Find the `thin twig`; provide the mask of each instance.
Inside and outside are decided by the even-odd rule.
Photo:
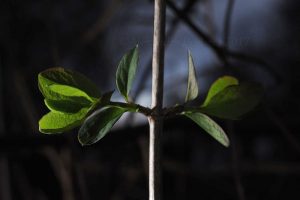
[[[236,190],[238,195],[238,199],[241,200],[246,200],[244,190],[244,188],[242,184],[241,178],[240,165],[239,161],[237,145],[234,131],[234,127],[233,122],[229,122],[228,120],[227,124],[228,132],[230,136],[231,140],[231,150],[232,162],[233,174],[236,187]]]
[[[228,58],[233,58],[242,61],[254,64],[267,70],[273,77],[277,82],[281,82],[281,77],[274,71],[273,71],[271,66],[269,66],[269,64],[262,60],[253,56],[241,53],[226,49],[222,46],[218,44],[213,40],[190,19],[184,12],[180,11],[177,7],[172,1],[168,0],[167,0],[167,4],[170,9],[175,12],[175,14],[179,16],[185,23],[187,25],[196,33],[198,37],[212,49],[220,60],[222,61],[225,66],[229,66],[228,63]]]
[[[231,142],[232,150],[231,148],[232,161],[234,178],[237,192],[239,200],[246,200],[244,190],[241,179],[240,167],[239,162],[238,151],[235,137],[234,126],[233,122],[227,122],[228,131],[231,137]],[[228,0],[228,2],[225,14],[224,29],[224,37],[223,39],[224,45],[225,50],[229,49],[228,42],[229,41],[230,27],[231,18],[235,1],[236,0]]]
[[[224,47],[225,49],[229,49],[228,43],[229,43],[230,34],[231,22],[231,18],[233,13],[233,9],[235,1],[236,0],[228,0],[228,2],[225,14],[224,21],[224,28],[223,33],[224,33],[223,37]]]
[[[189,26],[202,40],[212,48],[218,57],[223,63],[228,63],[227,58],[224,53],[222,49],[223,48],[220,48],[218,44],[214,41],[207,35],[201,30],[197,27],[197,25],[193,23],[191,19],[183,12],[179,9],[177,7],[172,1],[168,0],[167,0],[167,4],[170,9],[175,12],[175,14]]]
[[[166,9],[165,0],[155,0],[154,11],[154,25],[153,48],[152,71],[152,109],[154,110],[153,114],[149,118],[150,133],[149,144],[149,200],[161,200],[161,194],[160,186],[161,188],[160,165],[160,137],[161,137],[163,121],[162,122],[163,92],[164,63],[165,35],[165,27]]]

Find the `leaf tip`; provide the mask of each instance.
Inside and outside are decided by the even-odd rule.
[[[83,142],[80,138],[78,134],[78,136],[77,138],[79,143],[82,147],[89,146]]]
[[[227,135],[226,135],[224,139],[224,142],[222,144],[224,147],[229,148],[230,144],[230,141]]]

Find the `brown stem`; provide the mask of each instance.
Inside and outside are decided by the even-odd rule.
[[[163,104],[163,88],[164,66],[164,53],[165,31],[165,26],[166,6],[165,0],[155,0],[154,11],[154,26],[153,47],[152,70],[152,106],[153,112],[149,118],[150,133],[149,144],[149,200],[161,200],[161,195],[160,160],[160,139],[162,131],[163,121],[162,122],[163,110],[162,108]]]

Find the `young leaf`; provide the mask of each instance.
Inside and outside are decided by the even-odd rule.
[[[44,96],[46,98],[47,98],[49,87],[50,86],[54,84],[72,86],[70,87],[76,88],[86,93],[89,97],[98,98],[102,95],[101,94],[97,88],[97,86],[87,78],[83,75],[77,72],[70,70],[69,70],[62,68],[52,68],[39,73],[38,78],[38,85],[40,90]]]
[[[231,76],[223,76],[218,79],[212,84],[210,88],[207,96],[203,104],[203,106],[206,106],[214,96],[229,86],[234,85],[238,85],[239,83],[237,79]]]
[[[82,108],[81,110],[76,113],[72,114],[69,114],[57,112],[52,112],[52,111],[42,117],[39,122],[39,128],[40,132],[48,134],[62,133],[63,132],[68,131],[78,126],[82,123],[89,111],[89,108]]]
[[[138,46],[134,47],[136,48],[131,49],[128,53],[124,55],[119,64],[118,67],[116,74],[116,84],[118,89],[121,94],[125,99],[128,103],[128,96],[135,76],[138,63],[138,56],[139,58],[138,51]]]
[[[237,119],[248,112],[252,110],[259,102],[261,98],[262,94],[262,89],[259,85],[255,84],[243,84],[239,85],[233,85],[229,86],[211,98],[207,105],[201,107],[200,110],[206,114],[226,119]]]
[[[70,113],[75,113],[77,112],[84,107],[90,107],[94,104],[98,102],[100,100],[89,97],[85,92],[84,92],[76,88],[70,86],[64,85],[53,84],[49,86],[48,86],[45,91],[46,96],[45,101],[46,106],[52,111]]]
[[[66,100],[56,100],[44,99],[45,104],[49,110],[54,112],[69,113],[76,113],[84,107],[88,107],[91,105],[86,106],[81,104],[77,102],[74,102]]]
[[[81,90],[70,86],[57,84],[54,84],[49,86],[49,90],[50,90],[55,93],[61,95],[69,97],[85,97],[83,98],[87,100],[91,102],[95,101],[84,92]]]
[[[83,145],[90,145],[95,143],[104,137],[123,114],[123,113],[127,111],[126,109],[114,107],[107,107],[97,111],[87,118],[83,124],[79,131],[78,138],[79,142]]]
[[[189,55],[188,61],[189,59],[189,68],[188,83],[187,92],[186,96],[185,101],[186,102],[193,100],[198,97],[198,86],[196,73],[194,64],[192,56],[190,51],[189,50],[188,57]]]
[[[202,128],[215,139],[219,142],[226,147],[230,146],[229,145],[229,140],[226,134],[220,126],[214,121],[206,115],[201,113],[184,113],[184,115],[192,120],[196,123]]]

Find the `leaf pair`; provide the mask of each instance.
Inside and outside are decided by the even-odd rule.
[[[51,68],[39,74],[38,79],[39,88],[45,99],[45,105],[49,108],[50,112],[42,117],[39,123],[39,128],[41,132],[49,134],[50,133],[61,133],[72,129],[82,124],[83,124],[79,131],[78,138],[82,145],[87,145],[92,144],[103,138],[112,127],[126,111],[136,111],[131,108],[116,107],[108,106],[111,96],[113,92],[108,92],[102,96],[95,85],[87,78],[81,74],[74,71],[68,70],[61,68]],[[136,47],[128,52],[121,60],[117,72],[117,86],[120,92],[124,97],[127,102],[129,102],[129,93],[135,76],[138,60],[138,45]],[[103,107],[90,115],[91,111],[100,105]]]
[[[88,79],[84,76],[74,71],[68,70],[61,68],[52,68],[47,70],[40,73],[38,77],[38,84],[39,88],[45,99],[45,105],[49,108],[50,112],[44,116],[42,118],[39,122],[39,128],[41,132],[46,133],[59,133],[70,130],[75,127],[80,125],[85,118],[89,111],[93,109],[98,102],[101,95],[96,86]]]
[[[89,145],[93,144],[103,138],[120,118],[125,112],[135,112],[136,110],[132,108],[127,107],[127,108],[123,107],[109,106],[96,111],[90,116],[86,120],[82,126],[79,131],[78,138],[82,145]],[[129,103],[129,95],[136,72],[138,61],[139,54],[138,53],[138,45],[132,49],[126,54],[122,58],[118,66],[116,74],[116,84],[119,91],[126,101]],[[108,93],[108,95],[103,95],[103,100],[108,98],[109,100],[112,93]]]
[[[207,96],[203,104],[197,109],[191,109],[187,107],[183,113],[187,117],[194,121],[196,123],[215,139],[226,147],[229,146],[229,140],[223,129],[215,122],[209,117],[206,114],[214,116],[225,119],[237,119],[251,110],[258,104],[262,94],[262,89],[259,85],[246,83],[240,84],[236,78],[229,76],[224,76],[215,81],[210,88]],[[193,100],[198,97],[198,86],[195,68],[192,57],[189,51],[189,67],[188,84],[186,98],[186,102]]]

